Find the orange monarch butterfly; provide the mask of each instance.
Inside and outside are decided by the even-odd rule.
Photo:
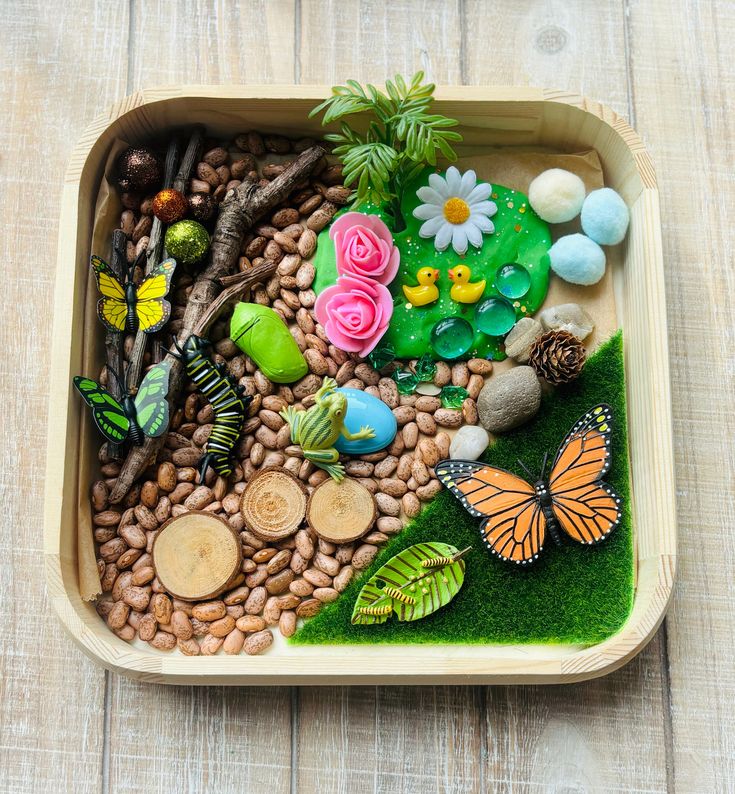
[[[602,541],[619,525],[621,516],[621,500],[602,479],[610,467],[610,439],[612,428],[612,412],[609,406],[600,404],[588,411],[573,427],[560,446],[547,481],[543,478],[547,458],[545,454],[540,479],[533,485],[507,471],[475,461],[441,460],[436,467],[437,477],[460,501],[473,517],[482,518],[481,531],[484,543],[493,554],[504,560],[524,565],[537,559],[542,549],[547,529],[554,540],[559,543],[559,527],[572,539],[585,545]]]

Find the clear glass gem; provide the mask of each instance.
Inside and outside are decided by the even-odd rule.
[[[478,304],[475,311],[475,322],[478,329],[489,336],[502,336],[509,332],[516,322],[516,313],[512,305],[502,297],[491,297]]]
[[[502,266],[496,274],[495,285],[498,291],[507,298],[514,299],[518,299],[527,294],[531,284],[531,277],[527,269],[521,265],[514,263],[510,263]]]
[[[472,326],[464,319],[457,317],[448,317],[437,322],[431,330],[431,343],[434,350],[441,359],[454,359],[466,354],[472,345],[474,334]]]

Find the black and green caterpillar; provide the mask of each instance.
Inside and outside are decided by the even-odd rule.
[[[236,384],[225,372],[224,365],[214,365],[206,355],[210,347],[209,341],[192,334],[181,349],[176,339],[174,343],[179,355],[171,353],[184,362],[187,374],[196,385],[198,389],[210,402],[214,411],[214,424],[205,448],[205,452],[198,464],[200,482],[203,482],[207,469],[211,466],[217,474],[226,477],[231,474],[234,466],[233,449],[238,440],[244,424],[247,408],[252,401],[252,397],[243,395],[243,388]]]

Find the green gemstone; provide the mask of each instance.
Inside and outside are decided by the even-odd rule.
[[[415,375],[420,382],[427,382],[432,381],[436,373],[436,364],[433,359],[429,354],[424,354],[417,362],[414,369]]]
[[[511,330],[516,321],[516,315],[515,310],[511,304],[503,298],[497,297],[491,297],[477,305],[475,312],[475,322],[478,329],[489,336],[503,336]]]
[[[367,355],[367,359],[374,369],[379,370],[391,363],[395,360],[395,351],[392,345],[386,344],[377,347]]]
[[[502,266],[496,274],[495,285],[498,291],[507,298],[516,299],[523,297],[529,290],[531,283],[531,278],[530,274],[526,268],[516,263],[510,263]]]
[[[392,379],[396,382],[399,393],[404,395],[408,395],[414,392],[419,382],[415,375],[409,371],[405,370],[396,370],[392,375]]]
[[[445,386],[442,390],[440,396],[442,406],[446,408],[457,409],[462,408],[463,402],[469,395],[466,389],[462,387],[450,386]]]
[[[474,333],[472,326],[464,319],[457,317],[448,317],[437,322],[433,327],[431,333],[431,343],[434,350],[441,359],[455,359],[467,353],[473,343]]]

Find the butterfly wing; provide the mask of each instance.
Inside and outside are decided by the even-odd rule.
[[[137,290],[137,297],[138,301],[145,301],[162,298],[166,296],[169,290],[174,271],[176,267],[176,261],[172,258],[168,258],[153,268],[150,274],[144,278]]]
[[[127,307],[125,303],[112,298],[101,298],[98,302],[97,307],[98,317],[109,330],[115,332],[121,332],[125,330],[126,325]]]
[[[154,299],[136,303],[136,312],[138,317],[140,329],[147,333],[154,333],[160,330],[167,323],[170,316],[171,306],[167,300],[163,299]]]
[[[166,396],[168,392],[171,362],[167,360],[150,369],[143,379],[135,399],[135,403],[138,423],[145,434],[151,437],[157,437],[166,432],[169,422],[169,405]]]
[[[438,463],[436,469],[437,477],[459,500],[472,516],[483,519],[481,529],[483,540],[492,553],[504,560],[526,565],[536,559],[543,546],[546,529],[546,520],[534,487],[522,479],[504,470],[473,461],[445,460]]]
[[[552,501],[552,509],[561,527],[570,537],[578,542],[588,544],[601,541],[619,525],[621,515],[620,500],[608,485],[601,480],[610,468],[610,440],[612,429],[612,412],[609,406],[600,404],[588,411],[574,426],[560,446],[549,477],[549,491]]]
[[[171,304],[163,298],[168,293],[176,264],[174,259],[169,258],[157,265],[145,279],[137,290],[136,310],[141,330],[147,333],[155,333],[163,327],[170,317]]]
[[[127,437],[130,423],[120,403],[112,397],[96,382],[88,378],[77,376],[72,381],[86,403],[92,408],[93,417],[100,432],[112,443],[120,443]]]
[[[124,288],[108,264],[98,256],[91,255],[91,264],[97,283],[98,288],[103,297],[98,301],[97,308],[99,319],[110,331],[116,332],[125,330],[126,313],[127,309]]]

